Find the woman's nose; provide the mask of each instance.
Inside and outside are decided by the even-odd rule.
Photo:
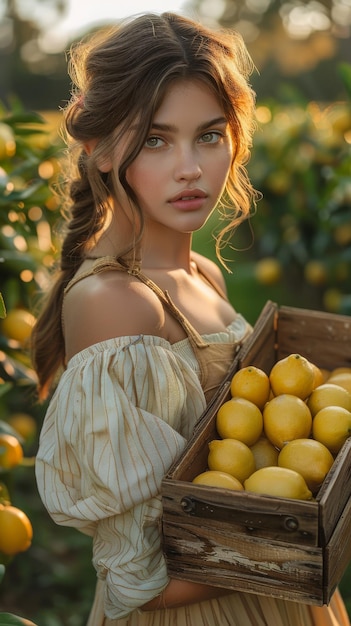
[[[195,150],[187,148],[183,148],[178,151],[175,166],[175,178],[178,180],[195,180],[200,177],[202,172],[198,156]]]

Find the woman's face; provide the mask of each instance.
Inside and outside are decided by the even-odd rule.
[[[209,87],[199,81],[184,80],[177,82],[170,86],[162,103],[155,115],[150,133],[140,153],[127,170],[127,181],[136,194],[148,229],[155,225],[179,232],[192,232],[200,228],[206,221],[215,207],[223,192],[232,163],[233,149],[228,123],[221,106]]]

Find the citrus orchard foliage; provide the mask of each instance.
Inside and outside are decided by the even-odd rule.
[[[255,186],[263,195],[252,223],[254,232],[254,276],[261,285],[288,284],[294,299],[305,307],[304,300],[310,304],[309,308],[322,309],[338,313],[351,314],[351,115],[350,102],[323,105],[313,102],[306,104],[293,103],[285,108],[271,103],[259,105],[257,110],[258,124],[249,172]],[[344,66],[345,83],[351,96],[351,67]]]
[[[24,466],[33,467],[34,459],[25,456],[24,449],[30,449],[38,430],[36,418],[30,412],[34,404],[35,375],[32,370],[28,350],[28,343],[35,318],[32,311],[35,294],[39,291],[43,275],[42,268],[53,262],[54,246],[51,234],[51,221],[55,219],[56,201],[50,188],[55,172],[57,147],[44,129],[44,121],[39,115],[25,112],[19,103],[14,100],[11,112],[0,106],[0,287],[1,294],[0,319],[0,563],[8,566],[16,556],[30,548],[33,535],[32,523],[27,515],[16,503],[18,495],[13,487],[16,483],[15,478],[18,468]],[[33,624],[27,620],[9,613],[0,613],[0,624]]]

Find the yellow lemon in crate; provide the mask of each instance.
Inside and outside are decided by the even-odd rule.
[[[313,370],[314,378],[313,385],[313,389],[325,383],[327,378],[330,375],[324,369],[320,368],[316,365],[314,363],[310,363]]]
[[[315,377],[314,370],[310,362],[304,357],[298,354],[290,354],[290,355],[276,362],[272,368],[269,377],[271,387],[274,395],[277,396],[283,394],[292,394],[304,400],[310,395],[314,387],[314,381]]]
[[[237,371],[233,376],[230,387],[232,396],[238,396],[246,399],[254,403],[261,410],[267,401],[268,401],[270,393],[270,384],[268,375],[262,370],[254,366],[247,366]]]
[[[335,376],[339,374],[343,374],[346,373],[351,374],[351,368],[346,366],[335,367],[332,371],[329,372],[329,376]]]
[[[244,483],[245,490],[259,494],[269,495],[271,496],[306,500],[312,499],[312,493],[309,489],[303,477],[297,472],[293,470],[276,466],[278,467],[264,467],[254,472]]]
[[[244,488],[242,484],[238,479],[231,475],[225,472],[213,470],[208,470],[203,472],[195,477],[192,482],[198,485],[204,485],[214,487],[218,487],[227,489],[238,490],[243,490]]]
[[[324,444],[333,454],[337,454],[345,442],[351,435],[351,412],[344,408],[339,406],[328,406],[320,410],[313,419],[312,434],[314,439]]]
[[[280,449],[287,443],[294,439],[309,437],[312,427],[312,415],[306,403],[298,397],[290,394],[282,394],[271,399],[265,406],[263,412],[264,435],[270,440],[273,445]]]
[[[255,404],[244,398],[239,397],[235,397],[224,403],[218,410],[216,418],[216,426],[218,433],[222,439],[228,438],[237,439],[249,446],[256,442],[262,433],[263,425],[263,419],[261,411]]]
[[[242,483],[251,474],[255,471],[255,462],[253,453],[247,445],[238,440],[228,438],[221,440],[214,440],[209,443],[208,466],[210,470],[216,470],[225,472],[230,474],[236,478]]]
[[[351,393],[351,373],[344,372],[344,373],[333,374],[329,377],[328,382],[332,383],[341,387],[345,389]]]
[[[342,387],[328,382],[315,388],[307,400],[307,405],[309,408],[313,417],[323,408],[330,406],[340,406],[350,411],[351,411],[351,393]]]
[[[328,448],[323,444],[317,440],[306,438],[292,440],[284,446],[279,454],[278,463],[279,466],[294,470],[303,476],[309,489],[315,494],[320,487],[334,462],[334,458]]]
[[[255,463],[256,469],[260,469],[261,467],[272,466],[278,465],[278,461],[279,451],[266,437],[260,437],[257,442],[250,447],[255,459]]]

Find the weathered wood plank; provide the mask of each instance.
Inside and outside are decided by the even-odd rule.
[[[172,484],[166,482],[163,487],[163,497],[164,519],[165,524],[177,518],[180,525],[186,524],[193,525],[203,524],[208,526],[214,534],[221,531],[221,524],[229,524],[227,532],[232,534],[237,532],[272,540],[290,543],[295,541],[304,545],[318,546],[318,506],[315,502],[293,501],[289,499],[264,496],[243,492],[235,492],[211,487],[199,486],[179,481],[173,481]]]
[[[351,560],[351,500],[349,500],[337,524],[332,537],[325,549],[324,582],[323,586],[325,591],[324,603],[329,603],[332,594],[342,577],[348,564]]]
[[[346,366],[351,367],[351,317],[288,307],[280,307],[279,312],[277,332],[278,358],[283,358],[291,353],[297,352],[314,362],[320,367],[331,369],[338,366]]]
[[[319,523],[320,527],[320,541],[321,545],[326,545],[333,533],[342,511],[351,497],[351,438],[349,438],[340,451],[317,496],[319,503],[320,519]],[[351,542],[351,533],[350,535],[350,544]]]
[[[313,604],[323,604],[323,554],[320,548],[305,547],[264,540],[239,534],[228,534],[227,526],[220,527],[215,537],[209,528],[200,522],[197,526],[185,523],[181,527],[177,522],[168,524],[165,546],[170,576],[198,582],[208,581],[215,586],[246,592],[258,593],[278,597],[284,597]]]

